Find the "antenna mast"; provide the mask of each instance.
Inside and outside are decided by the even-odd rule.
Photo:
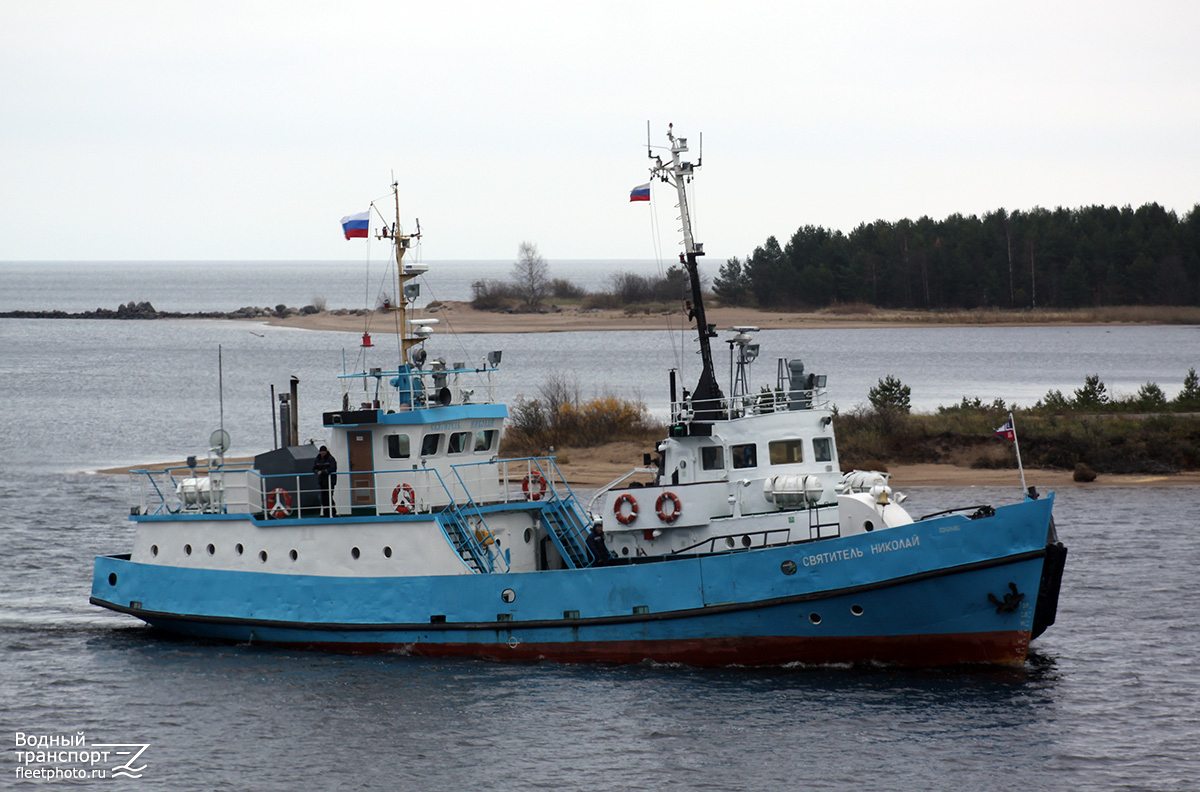
[[[412,240],[421,238],[419,220],[416,221],[417,231],[412,234],[405,234],[401,232],[398,190],[398,181],[393,181],[392,185],[395,203],[395,221],[391,231],[386,226],[378,233],[377,238],[391,238],[394,244],[397,272],[398,293],[396,302],[402,343],[401,350],[402,362],[408,362],[408,350],[425,340],[425,336],[418,335],[410,337],[407,324],[408,299],[405,290],[406,282],[419,275],[418,271],[405,272],[403,257],[411,246]]]
[[[693,394],[694,416],[700,420],[714,420],[724,418],[725,414],[722,404],[723,396],[715,376],[710,339],[716,336],[715,327],[707,323],[703,301],[697,259],[704,255],[703,244],[694,240],[686,192],[686,184],[692,177],[696,166],[689,162],[681,161],[680,154],[688,151],[687,138],[676,138],[673,133],[673,124],[669,124],[667,136],[670,142],[671,163],[663,163],[660,157],[650,154],[657,163],[650,168],[651,176],[676,187],[685,252],[680,255],[680,262],[688,272],[692,295],[688,319],[695,319],[702,364],[702,374]]]

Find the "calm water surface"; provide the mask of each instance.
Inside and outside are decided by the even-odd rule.
[[[5,551],[0,557],[0,684],[8,749],[15,733],[86,734],[89,742],[148,742],[145,776],[128,788],[292,790],[298,787],[464,789],[962,790],[1191,789],[1200,770],[1194,747],[1200,724],[1200,671],[1193,651],[1200,620],[1194,607],[1194,571],[1200,563],[1194,492],[1187,489],[1072,489],[1057,496],[1059,530],[1071,548],[1057,624],[1039,640],[1025,669],[909,671],[891,669],[809,668],[701,670],[662,666],[608,667],[428,660],[393,655],[351,656],[253,646],[225,646],[174,638],[87,605],[92,555],[127,550],[133,529],[120,516],[125,505],[125,481],[104,475],[20,474],[0,484],[6,514]],[[1016,488],[913,489],[909,503],[915,514],[948,506],[1010,500]],[[15,753],[8,751],[0,787],[13,781]]]

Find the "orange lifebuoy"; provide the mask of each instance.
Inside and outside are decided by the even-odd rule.
[[[658,518],[664,523],[669,524],[673,523],[679,516],[681,512],[681,501],[673,492],[665,491],[659,495],[656,504],[656,510]],[[672,503],[672,508],[670,512],[665,512],[663,507],[668,502]]]
[[[618,521],[623,525],[630,525],[637,518],[638,512],[638,505],[636,499],[630,494],[626,493],[619,496],[616,500],[614,506],[614,513]],[[627,514],[623,512],[622,508],[627,502],[630,506],[630,510]]]
[[[291,499],[289,494],[284,488],[277,488],[268,493],[267,504],[267,510],[270,516],[276,519],[285,518],[289,516],[291,512]]]
[[[544,476],[539,472],[535,471],[524,477],[522,484],[522,489],[527,500],[534,501],[540,500],[547,493],[547,482]],[[538,488],[534,492],[534,486]]]
[[[398,514],[408,514],[412,512],[415,504],[415,493],[413,488],[407,483],[397,485],[393,490],[392,501]]]

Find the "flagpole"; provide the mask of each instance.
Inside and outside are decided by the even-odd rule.
[[[1013,438],[1017,461],[1020,474],[1023,494],[1028,493],[1019,446],[1019,442],[1016,431],[1015,422],[1011,409],[1009,412],[1009,422],[1013,429]]]

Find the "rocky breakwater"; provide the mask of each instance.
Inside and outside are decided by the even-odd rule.
[[[0,318],[67,319],[108,319],[131,320],[168,319],[267,319],[321,313],[320,309],[312,305],[296,308],[280,304],[273,308],[261,307],[243,307],[233,311],[210,311],[188,312],[159,311],[148,301],[138,302],[130,301],[114,309],[98,308],[92,311],[68,312],[59,310],[43,311],[19,310],[0,312]],[[366,311],[343,310],[329,312],[334,314],[361,315]]]

